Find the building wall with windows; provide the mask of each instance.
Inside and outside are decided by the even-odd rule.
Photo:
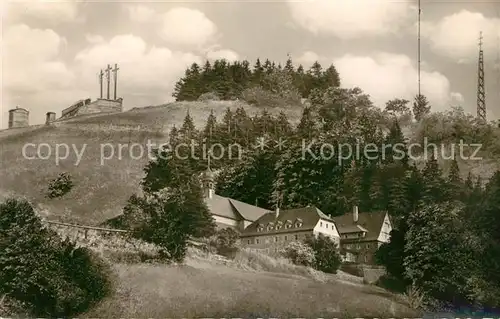
[[[346,253],[344,259],[345,261],[350,262],[360,263],[373,264],[375,263],[375,258],[374,256],[380,244],[378,241],[362,241],[364,242],[342,243],[341,247]]]
[[[340,236],[338,231],[333,221],[319,220],[313,230],[313,233],[316,237],[320,234],[330,237],[338,246],[340,242]]]
[[[313,230],[309,230],[297,231],[286,233],[281,233],[273,234],[263,233],[262,235],[258,235],[250,237],[241,238],[241,244],[243,247],[255,249],[260,250],[267,250],[267,252],[272,253],[284,248],[290,243],[294,241],[304,241],[307,236],[313,235]]]

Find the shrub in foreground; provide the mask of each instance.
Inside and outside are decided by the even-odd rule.
[[[85,248],[78,248],[68,240],[64,241],[53,231],[45,227],[28,202],[23,200],[10,199],[0,205],[0,270],[0,295],[6,295],[10,299],[22,304],[26,311],[35,316],[68,316],[84,312],[108,294],[111,289],[108,266],[101,261],[89,250]]]
[[[230,258],[234,258],[235,255],[238,250],[236,246],[239,236],[235,230],[231,228],[223,228],[225,229],[218,230],[216,234],[210,239],[210,246],[215,248],[216,253],[223,256]]]
[[[314,252],[315,260],[312,267],[326,273],[336,273],[341,264],[341,259],[338,250],[337,244],[330,238],[321,234],[317,236],[310,236],[306,239],[305,243],[312,248]]]
[[[295,241],[292,242],[283,249],[282,254],[284,257],[288,259],[293,263],[297,265],[309,266],[313,266],[315,262],[315,253],[311,247],[301,242]]]

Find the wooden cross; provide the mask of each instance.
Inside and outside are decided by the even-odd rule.
[[[101,69],[99,74],[100,90],[100,97],[102,100],[103,94],[103,79],[104,73],[102,69]]]
[[[108,65],[105,71],[106,71],[107,85],[107,98],[109,101],[110,95],[109,97],[110,91],[110,86],[109,88],[110,80],[110,71],[112,70],[110,65],[108,63]]]

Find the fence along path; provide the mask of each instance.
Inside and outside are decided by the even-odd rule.
[[[61,222],[48,220],[44,220],[42,221],[50,225],[66,227],[70,228],[74,228],[83,230],[84,238],[87,239],[88,233],[90,231],[96,233],[109,233],[128,234],[133,233],[128,230],[108,228],[92,226],[84,225],[80,225]],[[203,242],[193,239],[189,239],[188,243],[194,246],[203,246],[204,244]]]

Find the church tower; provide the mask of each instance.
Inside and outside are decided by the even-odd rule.
[[[215,192],[215,178],[214,174],[211,170],[209,166],[206,171],[202,174],[202,183],[204,195],[204,197],[209,199],[213,198],[213,196]]]

